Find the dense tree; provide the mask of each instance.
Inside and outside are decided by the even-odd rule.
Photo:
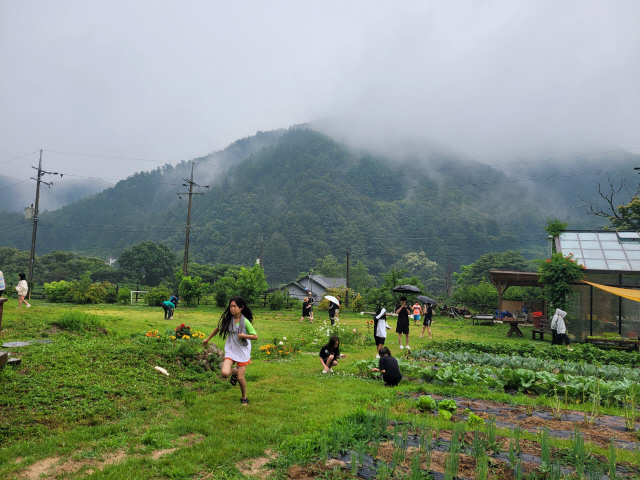
[[[118,260],[118,264],[121,269],[130,273],[135,280],[145,285],[151,286],[155,286],[171,276],[173,269],[178,263],[176,255],[164,244],[157,244],[151,241],[146,241],[124,250]]]
[[[503,252],[495,252],[482,255],[473,264],[461,266],[461,273],[453,275],[456,279],[456,285],[460,286],[477,285],[483,281],[490,282],[490,270],[534,271],[536,269],[533,263],[526,260],[520,252],[512,250],[508,250]]]

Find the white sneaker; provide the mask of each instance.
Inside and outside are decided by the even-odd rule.
[[[26,306],[28,307],[26,308],[29,308],[33,305],[30,304]]]
[[[410,349],[412,348],[408,345],[406,345],[405,347],[406,349]]]
[[[375,358],[378,359],[380,358],[380,356],[378,353]]]
[[[334,373],[332,369],[329,369],[329,373]]]
[[[404,349],[403,345],[401,343],[399,346],[400,349]]]
[[[327,373],[327,370],[322,370],[322,373],[325,374]]]

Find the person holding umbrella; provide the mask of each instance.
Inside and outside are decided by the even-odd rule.
[[[396,333],[398,333],[398,340],[400,349],[410,349],[409,342],[409,315],[411,314],[411,310],[407,303],[407,298],[404,296],[400,298],[401,303],[399,307],[397,308],[396,313],[398,317],[396,329]],[[405,336],[405,345],[403,348],[402,341],[402,334],[406,335]]]
[[[329,310],[328,308],[329,317],[331,324],[331,326],[334,326],[335,320],[337,316],[337,310],[339,309],[340,299],[330,295],[325,295],[325,297],[329,302]]]

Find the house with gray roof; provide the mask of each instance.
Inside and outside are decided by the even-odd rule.
[[[305,297],[311,295],[318,303],[327,294],[328,289],[345,288],[346,284],[346,278],[342,277],[325,277],[318,275],[307,275],[295,281],[291,282],[284,287],[290,297],[301,300]]]

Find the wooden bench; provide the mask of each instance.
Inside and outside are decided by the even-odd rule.
[[[472,325],[488,324],[493,325],[495,319],[495,315],[485,314],[478,314],[472,317]]]
[[[544,340],[544,333],[551,334],[552,332],[550,328],[550,320],[542,318],[540,322],[540,328],[534,328],[531,330],[532,336],[532,340]]]
[[[594,345],[613,346],[614,348],[625,349],[631,349],[635,350],[640,351],[640,341],[632,339],[606,339],[600,338],[586,337],[585,343],[590,343]]]

